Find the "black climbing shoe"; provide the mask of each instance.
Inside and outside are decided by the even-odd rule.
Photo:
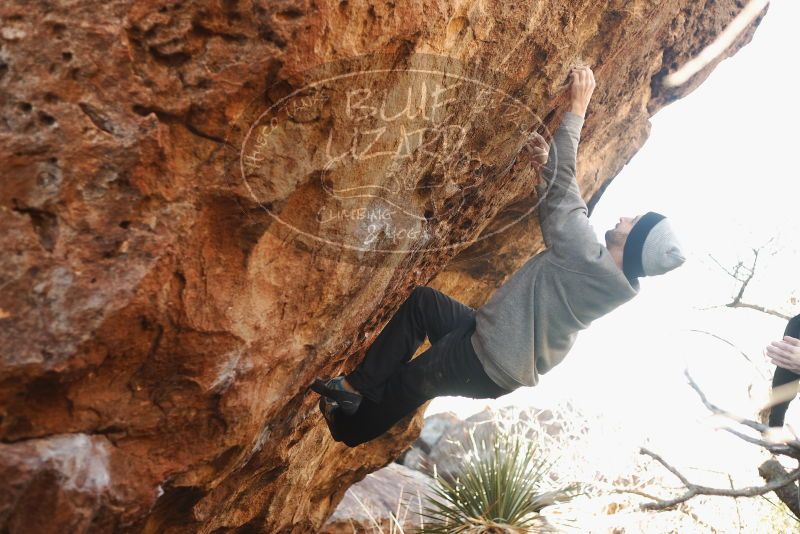
[[[342,440],[336,427],[336,415],[339,409],[338,403],[336,401],[332,401],[323,396],[319,401],[319,408],[328,427],[332,437],[336,442],[341,442]]]
[[[344,377],[340,376],[328,380],[316,379],[311,386],[312,390],[321,395],[337,402],[340,410],[347,415],[352,415],[356,413],[363,397],[359,394],[351,392],[345,389],[342,383]]]

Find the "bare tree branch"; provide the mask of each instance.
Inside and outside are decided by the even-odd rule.
[[[655,501],[659,500],[659,498],[651,494],[639,489],[635,488],[621,488],[617,488],[609,489],[607,492],[615,494],[632,494],[644,497],[651,500]]]
[[[796,517],[800,518],[800,488],[797,484],[793,483],[777,489],[774,491],[778,497],[789,509]],[[788,474],[781,464],[776,459],[770,459],[763,463],[759,468],[759,473],[767,483],[777,480],[788,478]]]
[[[724,305],[725,307],[734,308],[742,308],[751,309],[787,320],[791,317],[773,309],[743,301],[745,291],[755,276],[759,257],[761,253],[766,251],[770,255],[774,255],[777,251],[770,252],[768,249],[769,245],[774,241],[775,237],[772,237],[763,244],[757,247],[752,248],[753,259],[751,265],[746,266],[742,260],[738,261],[733,270],[726,267],[711,254],[708,255],[724,272],[741,284],[736,295],[731,302]]]
[[[770,429],[768,425],[749,419],[741,417],[720,408],[710,402],[704,393],[693,379],[686,369],[684,374],[689,382],[690,386],[694,389],[707,409],[716,415],[722,416],[732,420],[759,432],[762,434]],[[800,458],[800,441],[795,439],[785,442],[786,449],[784,450],[780,444],[769,444],[765,441],[763,446],[772,452],[796,458]],[[725,429],[742,438],[743,435],[731,429]],[[762,441],[747,437],[746,441],[755,442]]]
[[[787,320],[791,319],[791,316],[787,315],[775,310],[758,305],[741,302],[733,302],[727,304],[726,307],[735,308],[746,308],[751,309],[774,316]]]
[[[736,506],[737,515],[738,523],[738,529],[741,534],[742,531],[742,520],[740,508],[738,501],[738,498],[734,498]],[[728,478],[731,489],[735,488],[732,477],[728,473]]]
[[[716,415],[720,415],[760,432],[766,431],[769,427],[766,425],[749,419],[743,418],[720,408],[710,402],[706,396],[693,379],[687,370],[685,370],[684,374],[689,382],[690,386],[694,389],[707,409]],[[800,447],[800,442],[796,442],[799,449]]]
[[[794,451],[790,446],[786,445],[772,443],[759,439],[748,436],[731,428],[724,428],[724,430],[736,436],[745,441],[762,447],[774,454],[780,454],[788,456],[793,456]]]
[[[800,467],[788,473],[784,471],[778,472],[772,469],[769,479],[762,473],[767,483],[762,486],[755,486],[736,489],[731,483],[732,488],[717,488],[694,484],[676,468],[654,452],[642,446],[640,453],[653,459],[675,476],[683,485],[686,491],[679,496],[669,499],[657,498],[640,490],[626,489],[619,489],[618,492],[633,493],[649,498],[652,502],[642,504],[640,507],[645,510],[662,510],[672,508],[699,495],[736,497],[754,497],[775,491],[782,500],[794,489],[798,488],[796,481],[800,480]],[[708,410],[714,414],[719,415],[762,433],[770,429],[767,425],[739,416],[722,409],[710,402],[686,369],[685,376]],[[760,446],[773,453],[800,459],[800,442],[796,439],[788,441],[784,444],[773,443],[749,436],[731,428],[724,429],[745,441]]]
[[[764,374],[748,355],[740,348],[729,340],[718,335],[704,330],[695,329],[691,329],[689,331],[703,334],[708,335],[725,343],[739,352],[741,356],[750,363],[763,378],[767,378]]]
[[[733,272],[732,272],[719,261],[712,255],[708,254],[709,257],[726,273],[730,276],[737,280],[741,281],[738,276],[738,270],[742,265],[741,260],[737,265]]]
[[[754,256],[752,266],[747,268],[748,273],[744,279],[744,280],[739,279],[742,283],[738,293],[731,304],[736,304],[740,303],[744,293],[748,285],[751,281],[755,275],[755,272],[758,260],[758,256],[761,248],[753,248],[753,254]],[[740,262],[739,267],[743,264]]]
[[[692,483],[674,467],[657,454],[643,447],[640,452],[654,459],[667,469],[683,483],[687,491],[677,497],[670,499],[659,499],[654,502],[642,504],[641,508],[647,510],[662,510],[671,508],[692,498],[699,495],[737,497],[752,497],[762,495],[784,487],[800,479],[800,468],[794,470],[786,475],[773,480],[764,485],[737,489],[731,489],[713,488]]]
[[[681,512],[693,519],[698,524],[705,528],[710,532],[715,533],[719,531],[704,521],[694,513],[691,510],[686,503],[681,503],[676,506],[676,510]],[[609,493],[620,494],[629,494],[636,495],[647,498],[653,501],[658,501],[659,498],[636,488],[614,488],[608,491]]]

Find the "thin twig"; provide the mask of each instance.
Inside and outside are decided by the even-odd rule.
[[[742,283],[738,293],[731,304],[734,305],[740,303],[744,293],[747,287],[755,275],[758,259],[760,248],[754,248],[753,251],[754,257],[753,262],[751,267],[747,268],[749,272],[747,276],[744,280],[740,280]],[[742,266],[741,262],[738,266]]]
[[[740,308],[751,309],[770,315],[781,318],[787,320],[791,319],[791,316],[782,313],[776,310],[762,306],[748,303],[739,301],[741,302],[734,302],[726,304],[726,307],[733,308]]]
[[[745,266],[743,261],[739,261],[732,271],[726,267],[711,254],[707,254],[724,272],[741,284],[737,293],[731,302],[724,305],[726,307],[751,309],[787,320],[791,317],[771,308],[743,301],[744,294],[748,286],[756,274],[756,268],[758,264],[759,255],[766,250],[768,254],[773,255],[778,251],[769,252],[768,247],[775,240],[774,236],[758,247],[752,247],[753,260],[751,266]],[[739,274],[742,270],[746,271],[745,275]]]
[[[634,488],[613,488],[609,490],[608,489],[608,493],[617,494],[632,494],[644,497],[657,502],[659,498],[651,494],[641,490]]]
[[[761,374],[762,378],[767,378],[764,374],[748,355],[740,348],[729,340],[718,335],[704,330],[694,329],[690,329],[691,332],[701,333],[712,337],[727,344],[731,347],[738,351],[748,362],[752,364],[755,369]]]
[[[739,281],[738,274],[738,268],[742,266],[742,262],[738,263],[733,273],[727,268],[711,254],[708,254],[712,261],[713,261],[726,273],[730,276]]]
[[[798,452],[788,445],[770,443],[766,441],[748,436],[736,430],[729,428],[724,428],[724,430],[736,436],[745,441],[762,447],[774,454],[780,454],[795,457],[794,455]]]
[[[720,415],[760,432],[766,431],[769,427],[766,425],[752,420],[741,417],[720,408],[710,402],[694,380],[687,369],[683,372],[690,385],[696,392],[707,409],[716,415]],[[800,442],[796,445],[800,446]]]
[[[734,498],[734,500],[736,507],[738,523],[740,534],[742,531],[742,521],[740,508],[738,498]],[[728,478],[731,489],[735,489],[735,485],[734,485],[732,477],[728,473]]]

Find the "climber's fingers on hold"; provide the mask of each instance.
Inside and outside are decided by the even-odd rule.
[[[578,69],[573,69],[570,74],[569,83],[571,85],[581,85],[583,78],[582,74],[582,70]]]
[[[585,93],[591,93],[596,86],[596,84],[591,70],[587,68],[586,70],[582,69],[580,71],[576,71],[573,83],[573,91]]]
[[[577,66],[573,66],[567,76],[567,80],[557,88],[557,93],[567,89],[575,83],[579,81],[588,79],[584,77],[588,75],[591,80],[591,84],[594,84],[594,75],[591,67],[584,65]]]
[[[590,66],[584,65],[580,66],[573,67],[570,73],[572,80],[579,81],[584,84],[589,85],[595,85],[595,79],[594,74]]]

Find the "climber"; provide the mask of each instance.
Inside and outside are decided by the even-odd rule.
[[[428,400],[444,394],[480,398],[496,398],[522,386],[532,386],[567,354],[581,329],[635,296],[639,290],[639,277],[666,273],[686,261],[667,218],[653,211],[634,218],[622,217],[617,225],[605,233],[605,246],[598,241],[588,219],[588,210],[576,183],[576,155],[584,116],[596,83],[589,67],[572,68],[568,82],[569,108],[564,114],[550,146],[539,136],[534,136],[529,152],[532,164],[543,169],[543,183],[536,188],[540,199],[539,216],[546,249],[530,259],[497,290],[485,305],[475,310],[432,288],[417,286],[370,346],[362,363],[350,374],[326,380],[317,379],[310,388],[321,395],[319,406],[334,439],[352,447],[376,438]],[[416,358],[410,359],[427,336],[431,347]]]

